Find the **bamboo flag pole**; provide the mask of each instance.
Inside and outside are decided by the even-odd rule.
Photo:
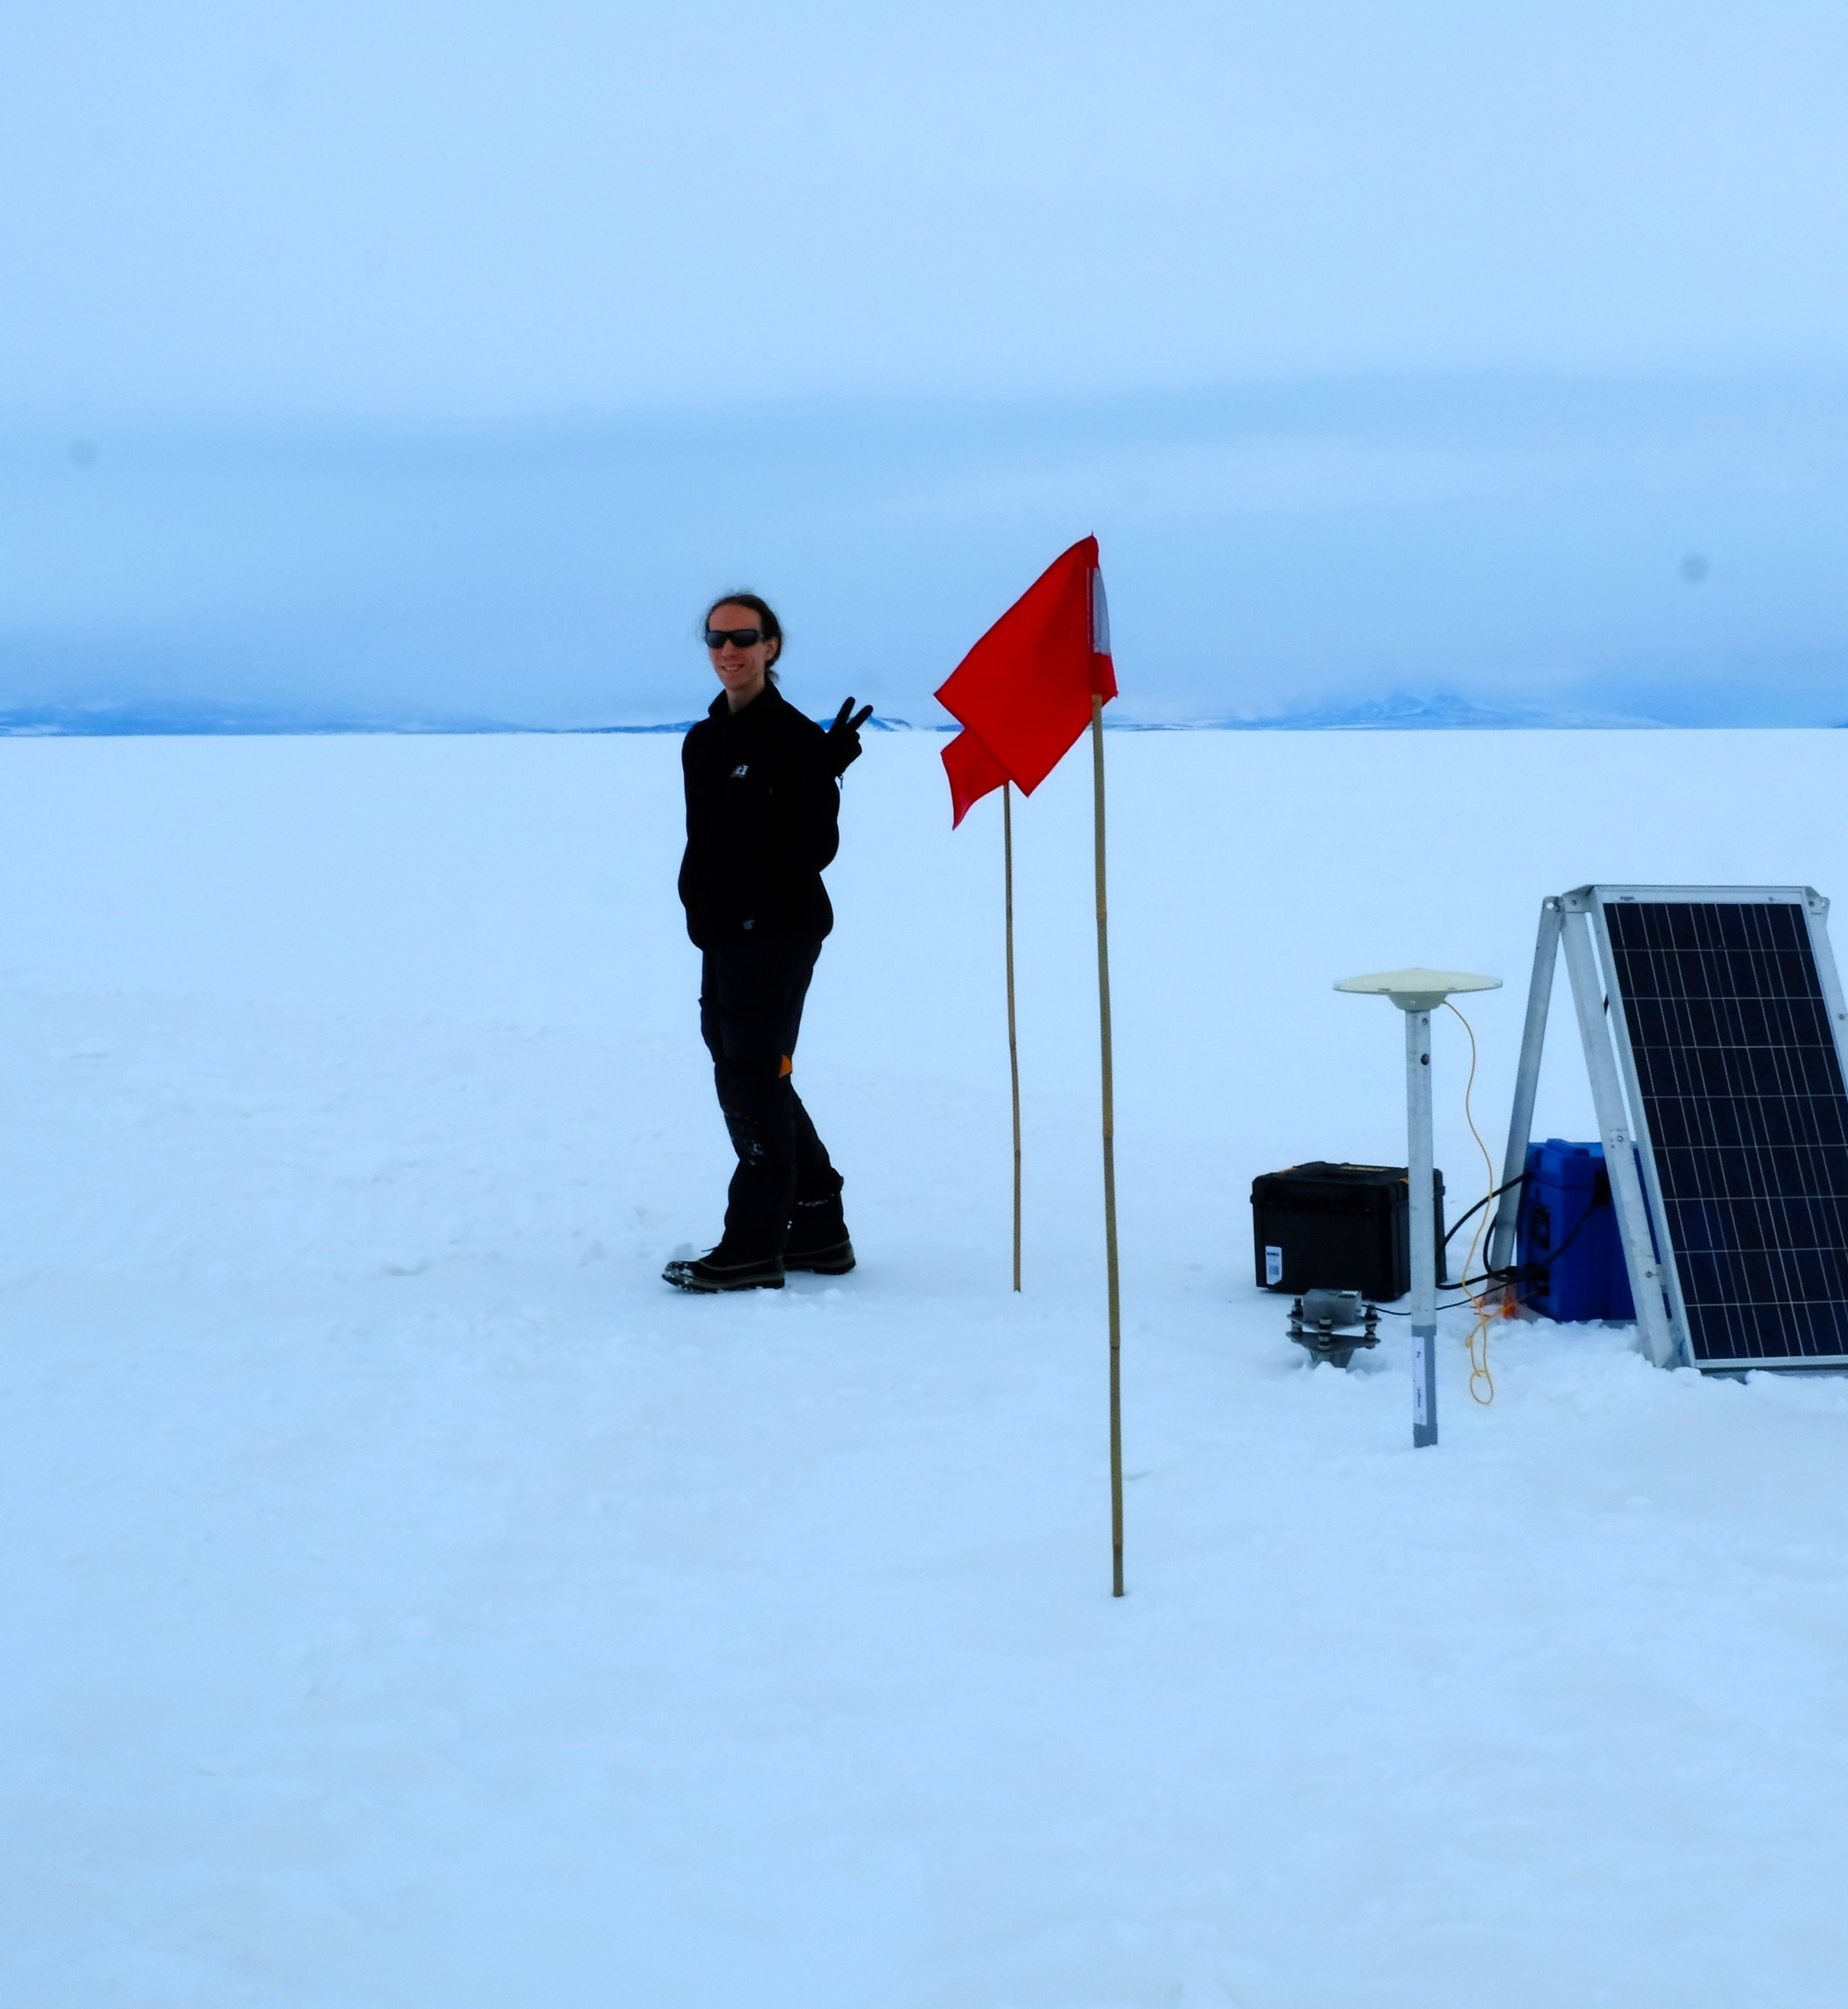
[[[1014,953],[1013,856],[1011,834],[1011,784],[1003,782],[1004,811],[1005,907],[1005,949],[1007,1030],[1012,1101],[1013,1178],[1013,1253],[1012,1288],[1017,1294],[1021,1291],[1022,1180],[1021,1120],[1017,1033]]]
[[[1121,1443],[1120,1292],[1113,1153],[1113,1075],[1107,927],[1105,780],[1102,696],[1093,693],[1091,699],[1095,810],[1095,862],[1101,1047],[1102,1127],[1110,1357],[1110,1431],[1113,1596],[1124,1595],[1123,1479]]]

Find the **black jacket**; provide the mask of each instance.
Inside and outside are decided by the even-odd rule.
[[[681,748],[688,839],[678,883],[690,937],[703,949],[759,933],[819,941],[831,930],[834,914],[820,874],[837,852],[839,793],[823,730],[767,685],[760,696],[734,714],[723,691],[686,735]]]

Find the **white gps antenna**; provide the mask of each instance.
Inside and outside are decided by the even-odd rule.
[[[1436,1271],[1430,1046],[1431,1014],[1452,994],[1481,991],[1501,987],[1499,978],[1465,973],[1414,968],[1352,976],[1335,983],[1338,992],[1385,995],[1404,1013],[1407,1068],[1408,1222],[1411,1309],[1414,1448],[1435,1446],[1439,1440],[1435,1359]]]

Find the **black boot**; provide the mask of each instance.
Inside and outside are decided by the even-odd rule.
[[[846,1226],[840,1193],[840,1178],[836,1174],[834,1192],[795,1203],[784,1262],[784,1269],[831,1275],[844,1274],[855,1267],[855,1257]]]
[[[702,1257],[671,1260],[662,1271],[664,1280],[676,1288],[693,1292],[707,1294],[759,1288],[783,1288],[785,1263],[775,1255],[740,1261],[732,1258],[721,1244]]]

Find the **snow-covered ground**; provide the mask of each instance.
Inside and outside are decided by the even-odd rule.
[[[1478,1004],[1478,1115],[1498,1154],[1539,898],[1585,879],[1806,881],[1848,895],[1848,735],[1114,735],[1111,764],[1130,1596],[1110,1600],[1087,772],[1074,761],[1018,814],[1028,1174],[1025,1294],[1010,1295],[997,804],[951,835],[934,737],[877,737],[849,778],[837,907],[798,1059],[803,1090],[846,1171],[859,1270],[736,1301],[681,1299],[657,1281],[672,1245],[715,1235],[728,1155],[692,1021],[696,966],[674,904],[678,771],[671,739],[9,742],[0,746],[0,1087],[9,1169],[1,1217],[0,1606],[0,2001],[25,2009],[1152,2009],[1836,2004],[1848,1947],[1848,1382],[1655,1373],[1618,1330],[1499,1327],[1492,1407],[1471,1404],[1460,1345],[1446,1351],[1442,1447],[1414,1455],[1401,1334],[1347,1373],[1305,1368],[1251,1274],[1250,1177],[1312,1156],[1403,1161],[1398,1019],[1332,980],[1414,960],[1493,971],[1510,987]],[[1464,1044],[1439,1028],[1439,1158],[1460,1203],[1482,1189],[1460,1111]],[[1560,1015],[1537,1129],[1591,1135],[1581,1068]]]

